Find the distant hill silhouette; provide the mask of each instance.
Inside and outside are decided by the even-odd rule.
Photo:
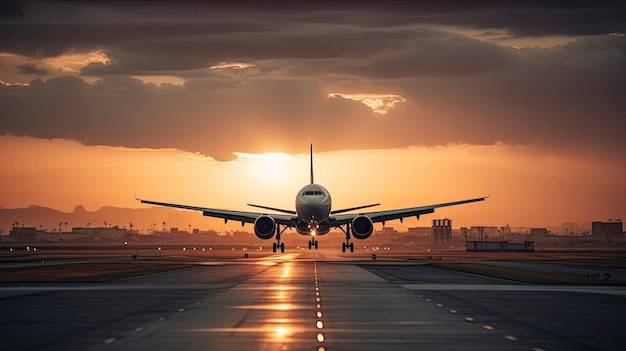
[[[203,216],[197,211],[184,211],[161,207],[154,207],[142,209],[120,208],[109,206],[105,206],[95,211],[88,211],[81,205],[77,205],[72,212],[64,212],[50,208],[34,205],[25,208],[13,209],[0,208],[0,228],[6,236],[16,221],[22,226],[29,227],[46,228],[50,231],[61,226],[63,231],[71,231],[71,227],[103,227],[106,220],[107,226],[116,226],[129,228],[132,221],[134,230],[149,231],[154,224],[157,230],[162,230],[164,220],[167,224],[167,231],[171,227],[177,227],[181,230],[189,230],[189,224],[192,228],[198,228],[202,230],[213,229],[209,218]]]

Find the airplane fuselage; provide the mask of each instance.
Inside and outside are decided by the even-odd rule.
[[[320,185],[316,184],[308,184],[299,191],[296,197],[295,204],[298,221],[296,229],[299,234],[308,235],[322,235],[328,233],[330,230],[329,216],[331,211],[331,206],[332,202],[331,197],[327,189]]]

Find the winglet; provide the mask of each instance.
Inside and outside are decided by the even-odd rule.
[[[310,147],[310,180],[311,184],[314,184],[313,169],[313,147],[311,142]]]

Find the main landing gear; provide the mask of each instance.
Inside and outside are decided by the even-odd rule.
[[[279,242],[277,243],[273,243],[273,252],[276,253],[278,249],[282,253],[284,253],[284,243],[279,243]]]
[[[313,238],[308,242],[309,249],[313,249],[311,248],[315,247],[313,248],[318,249],[318,242],[319,241],[315,240],[315,237],[311,237]]]
[[[273,252],[276,253],[279,249],[281,253],[284,253],[285,247],[284,243],[281,243],[281,235],[285,230],[289,228],[290,227],[285,226],[281,231],[280,228],[280,224],[277,224],[276,227],[276,235],[275,235],[277,242],[273,244]]]
[[[342,252],[344,252],[345,253],[348,249],[350,252],[354,252],[354,243],[350,243],[351,236],[350,235],[351,228],[350,227],[350,223],[347,223],[345,231],[340,225],[339,229],[343,231],[346,236],[346,242],[342,244]]]

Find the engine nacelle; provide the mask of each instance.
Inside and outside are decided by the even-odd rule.
[[[366,239],[372,235],[373,229],[373,224],[372,220],[368,217],[363,215],[359,215],[352,220],[352,235],[357,239],[361,240]]]
[[[255,220],[254,225],[254,231],[256,236],[261,239],[265,240],[270,239],[274,236],[276,228],[276,224],[275,220],[271,217],[267,215],[262,215]]]

